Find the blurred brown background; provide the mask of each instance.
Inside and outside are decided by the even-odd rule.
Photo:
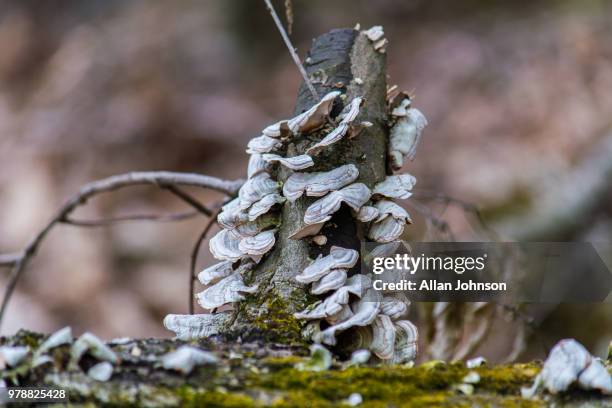
[[[131,170],[194,171],[227,178],[240,178],[246,171],[245,142],[266,125],[290,114],[300,79],[261,1],[234,1],[3,0],[0,4],[0,252],[17,251],[82,183]],[[405,168],[419,179],[419,189],[443,192],[480,205],[489,224],[507,239],[598,241],[611,250],[612,232],[612,3],[604,1],[378,1],[294,1],[295,24],[292,39],[303,56],[312,38],[335,27],[383,25],[388,39],[389,82],[413,92],[430,123],[415,161]],[[10,334],[23,327],[46,332],[71,324],[76,332],[90,330],[106,338],[121,336],[169,336],[160,323],[165,313],[186,313],[189,252],[206,220],[198,218],[172,224],[138,222],[94,229],[60,226],[51,234],[20,283],[2,331]],[[600,352],[612,336],[612,318],[609,305],[557,308],[540,318],[543,336],[577,337]],[[139,213],[168,213],[186,208],[170,194],[144,187],[130,189],[97,198],[77,214],[84,219]],[[459,240],[481,238],[469,227],[462,210],[450,206],[444,213]],[[203,200],[217,200],[220,196],[192,190]],[[213,262],[204,246],[199,265]]]

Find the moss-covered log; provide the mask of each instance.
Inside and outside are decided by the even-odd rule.
[[[432,361],[416,367],[404,366],[351,366],[347,363],[335,361],[330,369],[317,372],[300,370],[300,364],[308,361],[302,350],[275,343],[249,342],[241,344],[217,343],[203,340],[193,344],[213,351],[219,358],[218,364],[198,367],[189,376],[163,369],[160,362],[161,356],[185,343],[177,340],[148,339],[127,341],[110,346],[121,358],[108,382],[99,382],[87,376],[87,369],[97,362],[92,356],[86,355],[76,367],[69,367],[69,345],[53,349],[53,362],[31,369],[31,355],[16,367],[1,371],[0,376],[9,385],[58,387],[67,390],[71,404],[92,403],[105,406],[188,406],[243,407],[273,406],[284,407],[325,407],[341,405],[352,394],[358,394],[362,400],[360,407],[465,407],[482,406],[501,407],[582,406],[597,407],[612,406],[612,397],[605,397],[595,392],[588,393],[574,390],[562,395],[542,395],[530,400],[521,398],[519,388],[529,386],[541,368],[539,363],[507,365],[469,369],[461,362],[447,363]],[[34,350],[45,337],[38,334],[22,331],[16,336],[0,339],[0,344],[26,345]],[[465,377],[472,372],[478,373],[479,379],[467,387]]]

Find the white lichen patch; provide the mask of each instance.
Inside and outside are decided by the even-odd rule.
[[[24,346],[17,346],[13,347],[9,346],[2,346],[0,349],[0,369],[4,369],[8,366],[9,367],[14,367],[21,363],[29,353],[29,348]]]
[[[93,366],[88,370],[87,375],[93,379],[97,381],[105,382],[111,379],[113,371],[113,366],[108,362],[102,362]]]
[[[196,366],[205,365],[214,365],[218,363],[218,358],[213,353],[191,346],[181,346],[178,349],[163,356],[161,360],[164,369],[177,371],[185,375],[191,373]]]
[[[115,352],[96,336],[91,333],[87,332],[79,337],[73,344],[71,350],[71,362],[74,364],[78,363],[82,356],[87,353],[99,360],[109,362],[114,364],[118,363],[119,360]]]
[[[528,389],[522,389],[523,397],[532,397],[542,385],[550,392],[554,394],[565,391],[575,382],[581,388],[588,390],[598,390],[605,394],[612,394],[612,377],[600,360],[594,357],[579,343],[573,339],[566,339],[560,341],[554,346],[545,362],[541,372],[537,376],[532,387]]]

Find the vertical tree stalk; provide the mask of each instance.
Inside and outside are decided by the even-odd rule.
[[[359,181],[371,187],[386,176],[386,145],[388,140],[386,93],[386,62],[385,55],[374,50],[372,44],[364,34],[352,29],[337,29],[323,35],[315,40],[308,56],[306,70],[308,75],[327,79],[316,84],[318,94],[323,95],[334,90],[342,90],[346,95],[345,104],[357,96],[365,97],[365,102],[356,121],[368,121],[374,124],[351,139],[347,137],[314,157],[316,165],[307,171],[328,171],[343,164],[352,163],[359,169]],[[330,246],[337,245],[347,248],[359,249],[363,232],[348,209],[343,207],[321,231],[329,238],[324,246],[316,246],[310,239],[292,240],[289,236],[303,225],[304,211],[316,198],[302,197],[294,203],[285,203],[281,212],[281,223],[275,247],[265,260],[252,271],[251,283],[258,283],[258,292],[239,304],[234,314],[229,331],[234,333],[264,335],[279,341],[295,340],[298,336],[301,324],[292,320],[292,314],[302,309],[315,299],[294,279],[319,253],[328,254]],[[294,115],[304,111],[317,102],[305,82],[299,90]],[[286,156],[302,155],[313,141],[312,136],[300,136],[292,140],[287,147]],[[276,178],[284,182],[292,171],[280,167]]]

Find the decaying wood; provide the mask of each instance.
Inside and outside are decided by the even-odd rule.
[[[98,406],[141,406],[154,407],[177,406],[253,407],[272,405],[298,407],[327,406],[346,406],[347,397],[352,393],[359,393],[365,406],[520,406],[609,407],[612,398],[595,391],[586,392],[573,389],[557,395],[540,393],[531,399],[521,398],[521,388],[530,387],[541,368],[541,362],[524,364],[493,366],[485,365],[471,369],[460,363],[444,363],[439,361],[414,367],[402,366],[376,366],[369,362],[351,366],[334,359],[330,368],[320,371],[304,371],[304,367],[310,367],[317,364],[299,348],[266,342],[220,343],[203,339],[189,343],[176,339],[121,339],[107,344],[118,359],[117,364],[113,364],[111,377],[106,381],[96,380],[86,373],[100,361],[88,352],[78,364],[69,365],[71,344],[63,344],[50,351],[53,358],[33,369],[33,353],[45,339],[43,335],[22,331],[11,337],[0,337],[0,346],[28,346],[31,352],[17,365],[0,371],[0,380],[10,386],[35,387],[52,387],[65,390],[70,404],[94,404]],[[191,372],[186,374],[161,364],[165,356],[186,345],[211,354],[211,362],[195,366]],[[460,389],[461,380],[478,373],[479,382]]]
[[[332,31],[317,38],[308,56],[306,68],[309,76],[326,79],[315,83],[318,93],[323,94],[335,89],[346,90],[346,102],[358,96],[364,97],[366,102],[356,120],[372,122],[373,126],[365,129],[353,138],[346,138],[315,157],[315,166],[308,171],[328,171],[343,164],[354,163],[359,170],[359,178],[355,181],[363,183],[371,188],[386,176],[386,142],[387,138],[386,117],[386,55],[375,51],[371,43],[364,34],[352,29],[340,29]],[[288,238],[302,226],[306,208],[316,199],[303,196],[294,203],[287,202],[283,205],[277,243],[271,254],[252,272],[252,280],[259,285],[259,292],[252,297],[252,301],[242,304],[235,314],[230,331],[240,333],[247,332],[252,329],[251,322],[254,317],[266,316],[269,312],[270,293],[281,299],[285,305],[285,312],[292,313],[305,307],[308,296],[304,288],[293,279],[320,253],[328,253],[331,246],[358,249],[364,233],[347,208],[341,208],[321,232],[328,238],[324,246],[312,245],[307,239],[293,240]],[[302,155],[315,139],[311,135],[294,139],[288,146],[286,156]],[[317,102],[303,83],[298,95],[294,114],[299,114]],[[277,180],[285,181],[292,172],[284,168],[279,168]],[[343,107],[334,107],[336,112]]]

